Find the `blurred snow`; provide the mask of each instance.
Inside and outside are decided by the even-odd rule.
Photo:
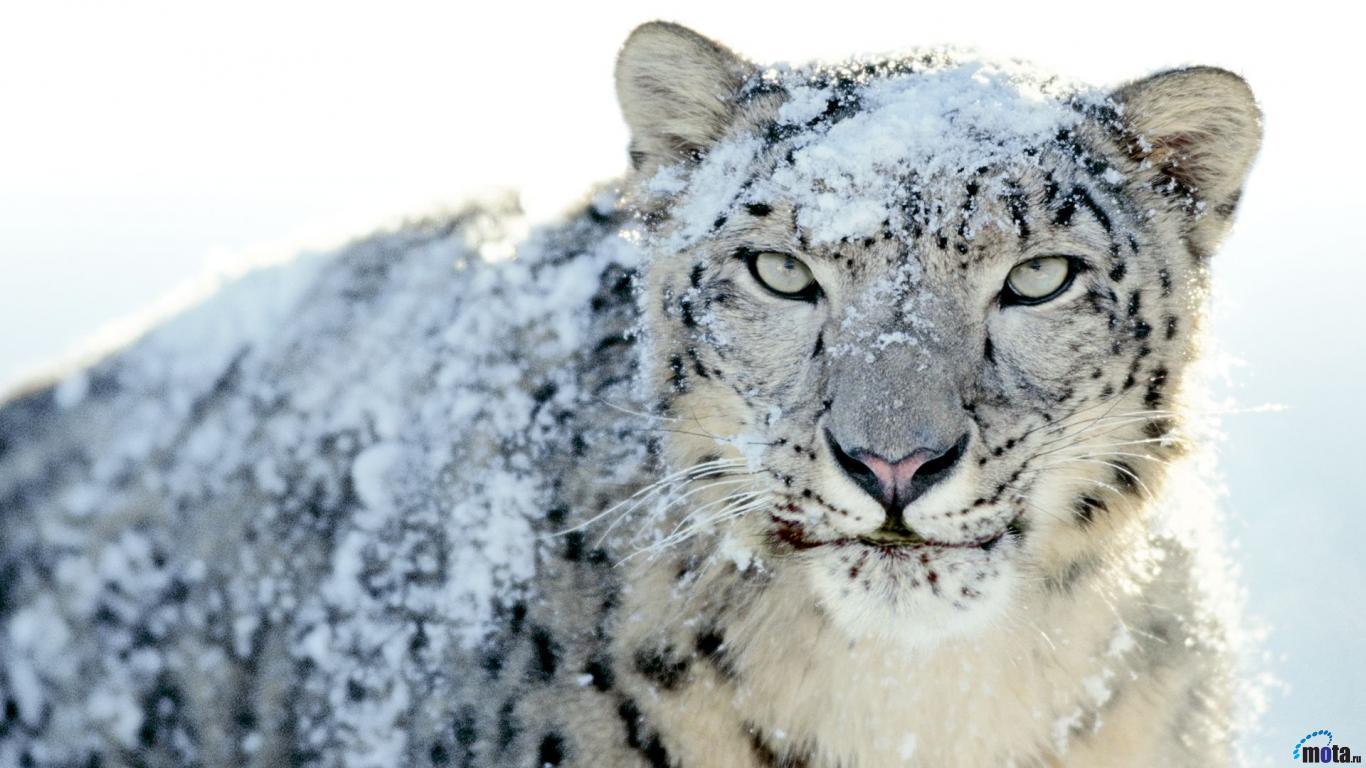
[[[625,132],[617,116],[611,81],[612,56],[632,25],[658,16],[686,23],[761,61],[792,60],[937,43],[971,44],[997,56],[1020,56],[1091,83],[1114,83],[1169,65],[1201,63],[1228,67],[1247,76],[1266,111],[1266,144],[1247,190],[1238,225],[1217,260],[1215,336],[1221,353],[1239,359],[1227,391],[1240,405],[1283,404],[1285,410],[1226,416],[1222,452],[1233,550],[1242,562],[1251,610],[1271,625],[1268,668],[1285,681],[1255,745],[1279,761],[1307,731],[1329,727],[1348,745],[1366,739],[1366,665],[1358,654],[1366,622],[1360,609],[1366,517],[1357,482],[1366,414],[1357,403],[1366,349],[1356,308],[1366,276],[1366,240],[1352,230],[1363,209],[1363,157],[1351,146],[1364,113],[1354,81],[1357,26],[1323,1],[1267,14],[1162,1],[1143,5],[981,3],[891,6],[858,0],[831,7],[789,4],[781,17],[762,4],[640,2],[608,12],[567,5],[534,11],[511,4],[393,3],[384,7],[250,1],[226,6],[144,2],[102,5],[65,1],[7,6],[0,14],[0,324],[0,390],[107,325],[247,251],[275,253],[367,230],[380,220],[500,185],[524,186],[533,220],[561,206],[624,167]],[[80,400],[78,381],[62,397]]]

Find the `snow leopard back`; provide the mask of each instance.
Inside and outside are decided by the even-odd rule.
[[[557,747],[554,733],[523,733],[520,709],[532,703],[527,688],[609,667],[602,659],[602,614],[615,602],[614,556],[572,527],[568,511],[592,509],[639,483],[652,464],[639,420],[629,414],[635,358],[631,330],[634,248],[616,236],[621,217],[605,197],[523,242],[514,260],[494,261],[519,223],[516,210],[491,205],[415,223],[291,264],[251,274],[134,343],[60,382],[19,393],[0,409],[0,623],[0,765],[493,765]],[[549,600],[542,585],[573,584]]]

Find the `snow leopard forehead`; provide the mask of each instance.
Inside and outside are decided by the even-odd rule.
[[[679,162],[659,167],[644,188],[654,203],[667,205],[672,237],[664,245],[677,249],[697,240],[740,205],[786,205],[792,209],[793,223],[808,242],[818,245],[926,228],[937,229],[941,218],[926,201],[971,182],[975,189],[1017,193],[1020,176],[1044,168],[1059,155],[1088,162],[1091,173],[1115,184],[1120,174],[1088,152],[1076,134],[1083,120],[1119,131],[1118,111],[1104,94],[1048,76],[1020,64],[953,58],[941,51],[896,58],[797,68],[771,68],[753,71],[738,90],[732,127],[713,147],[686,151]]]

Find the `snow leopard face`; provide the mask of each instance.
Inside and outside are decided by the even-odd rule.
[[[650,24],[628,40],[618,68],[618,89],[632,133],[639,207],[652,257],[643,282],[649,370],[667,428],[667,452],[674,470],[702,467],[712,486],[698,492],[691,527],[713,533],[728,552],[752,552],[775,578],[805,579],[816,604],[851,635],[886,634],[917,643],[972,632],[1014,607],[1070,589],[1130,537],[1136,510],[1159,489],[1165,463],[1182,445],[1175,416],[1179,383],[1192,351],[1209,254],[1228,224],[1259,136],[1257,109],[1240,78],[1214,69],[1166,73],[1109,94],[1057,86],[1020,72],[933,55],[824,68],[762,71],[681,27]]]

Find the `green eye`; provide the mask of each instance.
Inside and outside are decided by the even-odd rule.
[[[1048,256],[1031,259],[1016,265],[1009,273],[1003,297],[1008,303],[1029,305],[1043,303],[1057,297],[1069,287],[1077,270],[1075,261],[1069,257],[1059,256]]]
[[[818,286],[809,268],[802,261],[791,255],[777,252],[760,252],[748,255],[747,261],[751,273],[758,282],[774,293],[786,298],[808,300],[814,300]]]

